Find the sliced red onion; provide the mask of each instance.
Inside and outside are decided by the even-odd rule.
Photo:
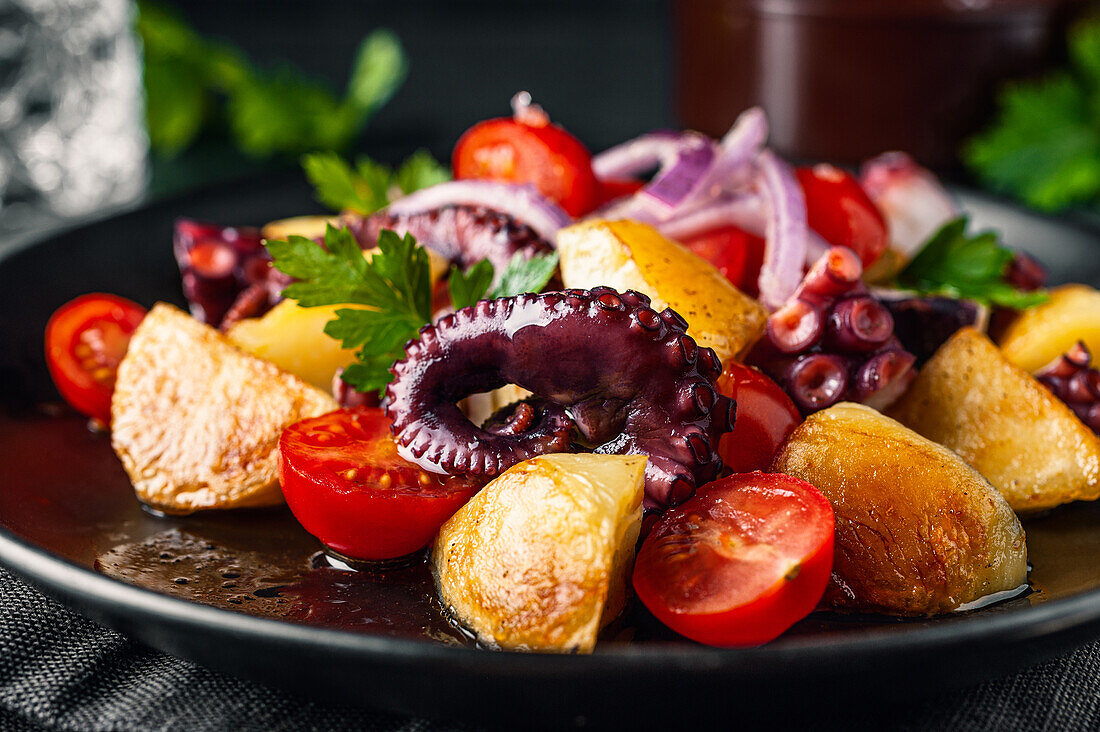
[[[657,225],[662,234],[670,238],[682,241],[713,230],[729,226],[734,226],[756,236],[764,236],[766,227],[766,209],[760,196],[751,192],[737,194],[726,194],[711,204],[697,209],[689,213],[674,217]]]
[[[480,205],[509,215],[528,226],[547,242],[554,243],[559,229],[572,223],[572,218],[556,204],[540,194],[534,186],[529,184],[521,185],[483,180],[459,180],[442,183],[417,191],[395,201],[387,209],[391,214],[406,215],[450,205]]]
[[[864,188],[886,218],[893,247],[907,258],[913,256],[944,223],[957,217],[960,212],[956,202],[931,172],[917,164],[908,154],[901,152],[887,152],[865,162],[861,170],[861,181]]]
[[[609,176],[613,173],[622,175],[632,171],[636,174],[658,162],[660,167],[653,180],[635,195],[597,213],[604,218],[628,218],[653,224],[658,224],[708,205],[725,192],[743,188],[750,182],[751,166],[767,138],[767,118],[759,108],[752,108],[741,114],[719,144],[697,133],[684,133],[675,144],[664,136],[649,136],[613,149],[602,155],[597,167]]]
[[[757,158],[760,188],[768,203],[770,211],[768,222],[763,266],[759,278],[759,289],[762,302],[773,311],[783,305],[795,291],[801,281],[808,248],[806,208],[803,193],[791,168],[769,150],[764,150]]]
[[[689,138],[694,137],[709,142],[704,136],[691,132],[679,132],[668,130],[657,130],[611,148],[593,157],[592,168],[597,178],[602,180],[635,178],[656,168],[661,168],[674,164],[681,148],[690,144]]]
[[[724,192],[744,187],[751,182],[752,169],[751,164],[761,152],[768,136],[767,116],[761,108],[753,107],[743,112],[719,143],[716,157],[713,163],[694,184],[689,192],[679,203],[681,210],[689,210],[714,200]]]

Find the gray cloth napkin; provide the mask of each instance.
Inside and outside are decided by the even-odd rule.
[[[145,647],[72,612],[0,569],[0,730],[144,731],[149,730],[364,730],[371,732],[457,732],[475,729],[460,722],[444,723],[400,717],[366,709],[323,704],[226,676]],[[824,710],[820,718],[810,720],[809,728],[928,730],[1033,730],[1100,729],[1100,645],[1090,645],[1049,663],[971,689],[912,704],[870,709]]]

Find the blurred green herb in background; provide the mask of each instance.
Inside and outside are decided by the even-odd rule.
[[[1071,27],[1068,38],[1070,68],[1054,72],[1039,80],[1012,82],[1000,93],[998,114],[990,127],[967,142],[963,152],[964,162],[985,185],[996,191],[1016,196],[1035,208],[1049,211],[1061,209],[1074,204],[1100,202],[1100,18],[1090,18]]]
[[[354,167],[334,152],[309,153],[302,157],[302,166],[308,179],[315,189],[315,197],[319,202],[336,211],[350,210],[366,216],[388,205],[391,199],[450,179],[449,169],[437,162],[426,150],[418,150],[394,170],[365,156],[357,159]]]
[[[249,156],[260,158],[283,154],[294,155],[313,150],[341,150],[347,148],[373,113],[390,99],[405,78],[407,67],[404,51],[397,37],[388,30],[375,30],[360,43],[344,96],[339,98],[322,82],[306,77],[299,69],[286,65],[273,70],[257,69],[240,50],[227,43],[202,37],[174,10],[162,4],[140,1],[137,30],[144,44],[147,121],[151,147],[160,156],[173,157],[190,146],[208,124],[225,123],[236,146]]]

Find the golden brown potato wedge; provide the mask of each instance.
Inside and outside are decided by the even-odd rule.
[[[112,403],[112,443],[142,502],[168,513],[187,513],[201,509],[273,505],[283,501],[277,481],[277,442],[285,426],[338,408],[333,398],[272,364],[236,349],[221,334],[168,304],[157,303],[134,333],[127,354],[120,365]]]
[[[806,480],[823,492],[833,505],[836,517],[836,540],[833,576],[823,602],[839,609],[906,615],[927,615],[948,612],[991,594],[1018,588],[1026,581],[1026,549],[1023,528],[1003,497],[977,472],[954,453],[868,407],[848,402],[811,415],[792,434],[774,460],[773,470]]]
[[[1083,340],[1094,354],[1100,354],[1100,292],[1088,286],[1076,284],[1052,289],[1049,302],[1023,312],[1008,328],[1000,339],[1000,345],[1008,360],[1026,370],[1033,373],[1067,351],[1079,340]]]
[[[968,327],[955,333],[925,365],[906,394],[888,413],[920,434],[955,451],[1000,490],[1015,511],[1030,511],[1048,508],[1074,500],[1093,500],[1100,496],[1100,440],[1063,403],[1024,370],[1012,364],[987,337]]]
[[[688,321],[688,333],[702,346],[713,348],[724,364],[740,356],[762,335],[768,314],[760,303],[736,289],[715,267],[679,244],[664,237],[650,226],[632,221],[611,221],[595,220],[580,223],[560,230],[557,239],[563,283],[570,288],[589,288],[600,285],[610,286],[620,291],[631,289],[648,295],[657,311],[670,307]]]
[[[504,648],[535,651],[592,652],[599,628],[619,614],[624,607],[631,563],[639,533],[646,457],[633,455],[557,454],[539,456],[512,467],[485,487],[441,528],[431,556],[443,603],[483,641]]]

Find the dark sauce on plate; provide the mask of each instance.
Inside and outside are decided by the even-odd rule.
[[[118,580],[181,599],[251,615],[388,637],[412,638],[453,645],[474,645],[473,639],[452,621],[439,599],[424,555],[402,565],[358,571],[331,566],[314,538],[304,531],[286,508],[209,512],[180,517],[154,515],[141,507],[105,433],[89,430],[85,419],[58,405],[41,405],[28,412],[0,413],[0,526],[55,555]],[[816,613],[794,626],[785,637],[857,632],[876,632],[933,623],[954,622],[977,613],[999,613],[1091,589],[1097,585],[1097,570],[1082,558],[1100,555],[1100,513],[1094,504],[1079,504],[1025,522],[1031,556],[1041,558],[1031,576],[1031,591],[982,609],[934,619],[905,619]],[[655,621],[638,603],[633,603],[628,612],[603,631],[602,642],[685,642]]]

